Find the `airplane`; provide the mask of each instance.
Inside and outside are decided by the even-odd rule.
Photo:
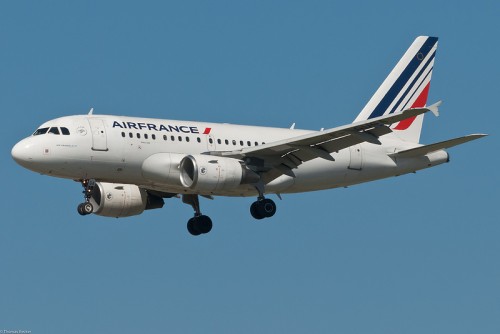
[[[436,37],[418,36],[352,123],[320,131],[295,129],[295,124],[290,128],[278,128],[106,115],[95,115],[92,108],[88,114],[57,118],[44,123],[30,136],[18,142],[12,149],[12,157],[21,166],[44,175],[75,180],[81,183],[84,189],[84,201],[76,208],[80,215],[93,214],[110,217],[124,217],[138,215],[146,210],[164,207],[164,199],[177,197],[194,209],[194,215],[186,222],[189,234],[198,235],[209,233],[213,226],[211,218],[201,213],[199,196],[211,199],[215,196],[258,197],[250,206],[250,213],[256,220],[272,217],[276,212],[276,203],[265,195],[297,193],[343,187],[409,173],[449,162],[449,154],[445,149],[487,136],[483,134],[472,134],[427,145],[419,144],[424,114],[430,111],[437,116],[441,102],[426,106],[438,42]]]

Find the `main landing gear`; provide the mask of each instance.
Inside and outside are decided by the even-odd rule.
[[[85,202],[78,205],[77,210],[80,215],[87,215],[92,213],[93,211],[93,206],[90,202],[90,199],[94,192],[95,191],[96,183],[94,179],[85,179],[81,181],[81,183],[84,189],[83,193],[84,195]]]
[[[260,220],[261,219],[272,217],[276,212],[276,205],[274,201],[273,200],[262,197],[259,196],[258,200],[252,203],[250,207],[250,212],[253,218]]]
[[[195,212],[194,217],[190,218],[187,224],[187,228],[190,234],[196,236],[201,234],[205,234],[211,231],[213,225],[210,217],[201,214],[198,195],[186,194],[182,196],[182,201],[186,204],[188,204],[192,206]]]
[[[187,224],[187,228],[190,234],[196,236],[210,232],[213,225],[211,220],[207,215],[201,215],[198,195],[194,194],[185,194],[181,196],[183,202],[192,206],[194,210],[194,217],[190,218]],[[263,183],[257,183],[255,187],[259,194],[257,199],[250,207],[250,212],[253,218],[260,220],[265,218],[269,218],[275,215],[277,208],[275,202],[272,200],[264,197],[264,187]]]
[[[257,201],[253,202],[250,208],[250,212],[253,217],[254,218],[259,220],[272,217],[276,212],[276,205],[274,201],[270,199],[264,197],[264,184],[260,182],[255,185],[255,187],[259,194]]]
[[[196,236],[210,232],[213,226],[212,220],[208,216],[201,214],[198,195],[192,194],[184,194],[182,198],[183,203],[191,205],[194,210],[194,216],[187,221],[187,230],[191,235]],[[263,196],[259,196],[257,201],[253,202],[250,208],[250,212],[253,217],[258,220],[271,217],[276,213],[276,205],[274,201]]]

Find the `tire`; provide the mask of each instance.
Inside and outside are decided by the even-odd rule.
[[[86,215],[83,209],[84,203],[82,203],[78,205],[77,210],[79,214],[83,216]]]
[[[261,214],[259,208],[258,210],[259,203],[257,200],[255,203],[254,201],[250,207],[250,212],[253,218],[260,220],[264,218],[263,214],[262,216]]]
[[[262,200],[257,202],[257,206],[256,206],[258,214],[263,217],[266,218],[273,217],[276,212],[276,206],[275,202],[270,199],[264,199]]]
[[[93,213],[93,206],[92,204],[87,202],[88,203],[82,203],[82,210],[86,216],[87,215]]]
[[[197,236],[201,234],[201,232],[197,229],[196,222],[196,218],[190,218],[187,224],[187,229],[190,234],[194,236]]]
[[[202,216],[196,217],[198,218],[195,224],[196,229],[202,233],[203,234],[209,233],[212,229],[213,225],[212,221],[209,216],[204,215],[200,215]]]

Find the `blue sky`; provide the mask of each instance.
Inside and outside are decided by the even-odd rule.
[[[0,330],[30,330],[34,333],[127,333],[150,332],[191,333],[421,333],[425,332],[492,333],[500,332],[500,254],[498,212],[498,102],[500,7],[497,1],[457,2],[216,1],[153,2],[109,1],[3,1],[0,5],[0,109],[4,118],[1,146],[3,185],[0,231]],[[318,129],[350,123],[417,35],[432,35],[440,38],[429,100],[444,100],[440,118],[426,117],[421,141],[429,143],[471,133],[489,133],[489,137],[451,150],[451,163],[414,174],[342,189],[284,196],[273,219],[255,222],[248,212],[252,199],[217,198],[213,201],[202,199],[202,210],[215,221],[212,233],[195,239],[187,233],[185,224],[192,210],[177,199],[168,200],[164,208],[121,220],[95,216],[79,217],[75,206],[81,202],[81,189],[78,183],[37,175],[14,164],[9,149],[47,119],[84,113],[94,106],[96,113],[276,126]]]

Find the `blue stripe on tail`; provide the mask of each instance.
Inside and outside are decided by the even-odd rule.
[[[420,65],[422,60],[425,59],[430,51],[438,41],[438,37],[429,37],[419,50],[418,52],[398,78],[393,85],[379,103],[374,109],[369,118],[374,118],[383,115],[388,108],[392,102],[397,96]]]
[[[394,113],[398,107],[401,103],[408,95],[416,83],[421,77],[422,75],[427,69],[434,58],[436,53],[437,52],[434,52],[426,63],[421,70],[408,87],[404,93],[393,107],[389,113],[390,114]],[[427,77],[430,72],[428,72],[424,78]],[[402,111],[402,107],[401,109],[396,111]],[[415,90],[412,95],[412,97],[415,93]]]

